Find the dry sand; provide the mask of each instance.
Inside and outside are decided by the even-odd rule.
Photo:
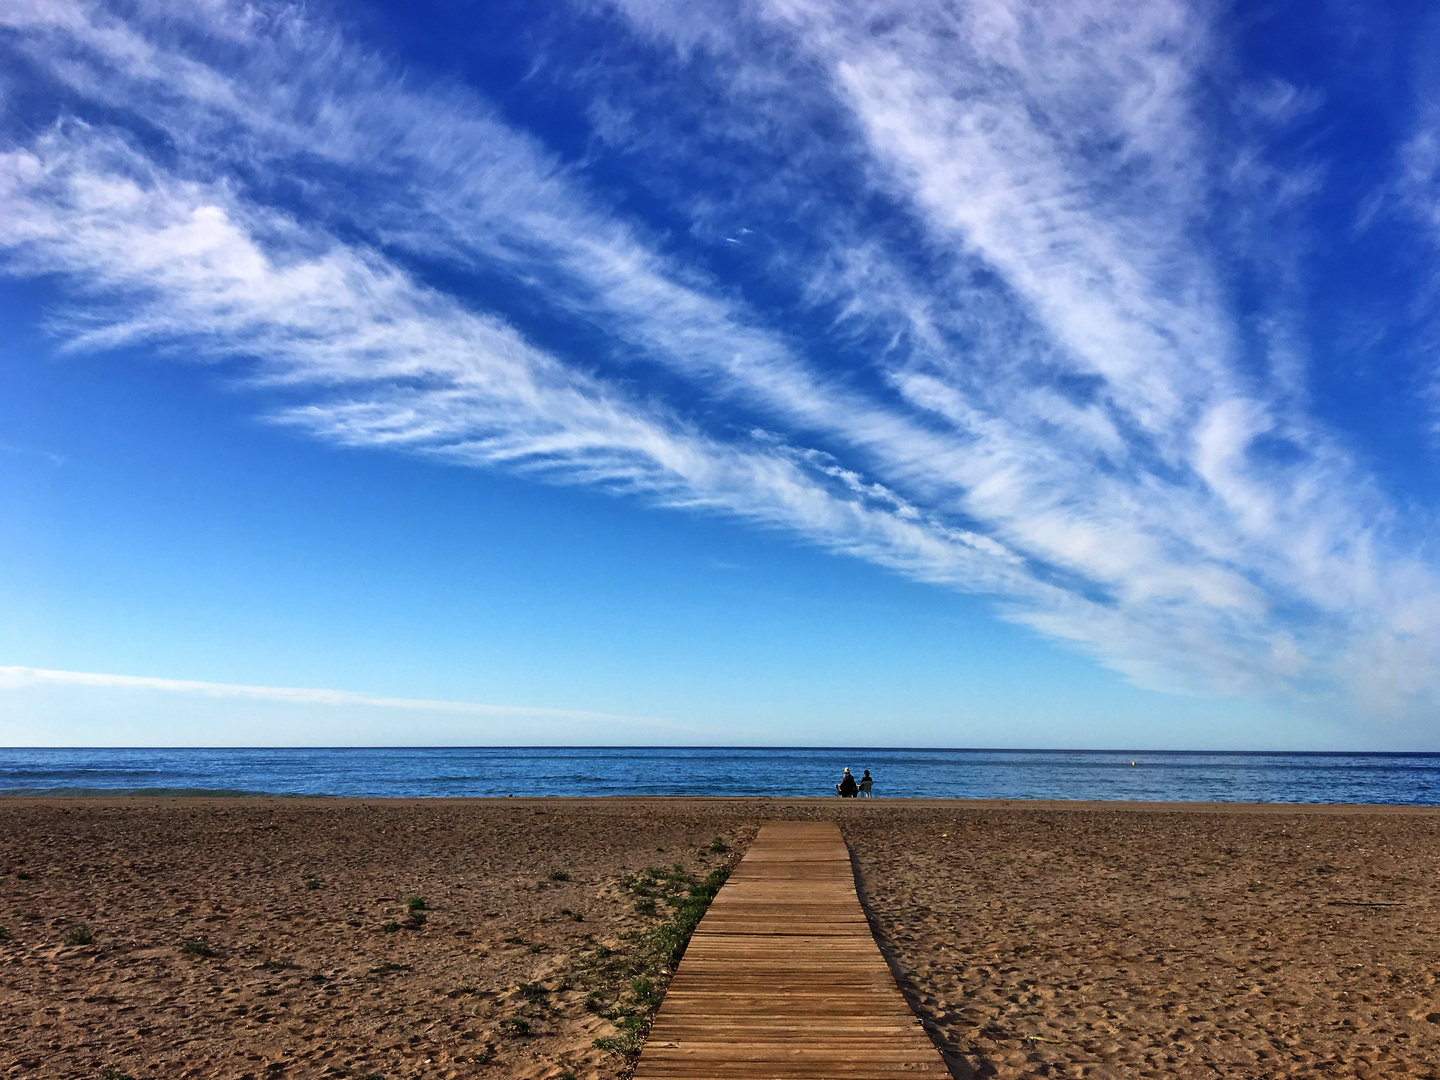
[[[807,800],[593,800],[353,801],[266,799],[3,799],[0,807],[0,992],[0,1077],[98,1077],[107,1066],[140,1080],[165,1077],[616,1077],[623,1064],[590,1045],[612,1025],[585,1009],[577,967],[597,944],[624,949],[623,934],[652,924],[617,880],[650,864],[701,872],[731,857],[698,853],[717,834],[739,850],[763,819],[833,816],[843,825],[881,945],[956,1076],[1440,1077],[1440,905],[1437,901],[1440,810]],[[405,921],[407,894],[426,897],[423,927],[386,932],[384,923]],[[92,944],[65,943],[82,923],[94,933]],[[184,941],[206,941],[213,956],[185,953]]]
[[[1039,807],[917,809],[846,829],[862,874],[863,894],[906,994],[958,1075],[1133,1077],[1440,1077],[1440,813],[1430,809],[1152,807],[1137,809],[1050,803]]]

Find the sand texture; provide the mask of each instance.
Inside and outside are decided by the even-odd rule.
[[[1433,810],[1249,808],[803,800],[504,800],[436,801],[5,799],[0,806],[0,1043],[0,1077],[97,1077],[108,1067],[139,1080],[175,1077],[617,1077],[624,1062],[590,1045],[615,1027],[585,1006],[585,963],[599,945],[624,951],[629,933],[654,924],[620,883],[625,872],[678,863],[697,874],[736,856],[763,819],[834,817],[854,851],[864,901],[901,986],[957,1076],[1440,1077],[1439,813]],[[406,896],[425,897],[424,925],[406,926]],[[699,854],[719,834],[735,851]]]
[[[719,833],[742,845],[733,816],[654,805],[624,807],[507,800],[496,803],[273,800],[98,800],[0,801],[0,920],[11,936],[0,944],[0,1076],[97,1078],[106,1066],[138,1080],[193,1077],[493,1077],[614,1076],[618,1059],[590,1046],[615,1027],[586,1009],[571,966],[598,943],[623,949],[619,935],[655,923],[616,882],[628,868],[717,865],[724,857],[696,853]],[[423,896],[425,924],[410,929],[404,898]],[[66,945],[66,936],[83,924],[95,934],[90,945]],[[205,942],[214,956],[184,952],[186,942]]]
[[[959,1077],[1082,1076],[1100,1078],[1440,1077],[1440,817],[1433,812],[1185,812],[1071,809],[1051,804],[1028,810],[915,811],[909,816],[846,829],[862,875],[863,893],[906,993]]]

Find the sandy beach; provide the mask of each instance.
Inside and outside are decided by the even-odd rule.
[[[647,867],[701,876],[739,856],[761,820],[814,816],[839,820],[854,853],[863,897],[900,985],[958,1077],[1084,1076],[1111,1077],[1440,1076],[1440,885],[1440,809],[715,799],[502,800],[102,799],[5,799],[0,806],[0,1076],[77,1077],[605,1077],[623,1075],[624,1060],[591,1044],[617,1029],[594,1005],[595,956],[633,949],[634,936],[660,921],[624,882]]]

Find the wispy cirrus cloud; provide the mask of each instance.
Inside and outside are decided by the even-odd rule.
[[[1049,632],[1104,646],[1134,673],[1148,650],[1129,634],[1153,632],[1170,643],[1190,638],[1200,654],[1226,641],[1294,679],[1365,657],[1409,651],[1434,633],[1435,585],[1432,570],[1391,542],[1394,512],[1333,435],[1304,411],[1284,326],[1296,313],[1272,307],[1257,324],[1239,313],[1232,232],[1267,224],[1316,187],[1313,163],[1283,176],[1232,130],[1215,130],[1215,107],[1199,86],[1227,61],[1208,19],[1187,4],[985,4],[926,7],[808,3],[751,4],[703,30],[670,6],[627,1],[616,5],[643,35],[673,48],[691,73],[711,54],[716,76],[798,141],[818,114],[795,109],[789,82],[812,83],[818,66],[831,90],[819,111],[842,104],[851,138],[832,158],[853,157],[870,190],[910,206],[926,242],[958,268],[935,289],[864,222],[839,212],[829,264],[844,271],[820,276],[815,293],[849,315],[907,331],[914,347],[877,365],[913,407],[950,422],[973,450],[959,467],[966,509],[1010,546],[1114,591],[1116,620],[1088,607],[1075,619],[1054,610],[1018,614]],[[1245,109],[1270,123],[1287,122],[1315,105],[1314,98],[1272,82],[1268,99]],[[1300,241],[1273,233],[1260,248],[1273,276],[1277,251]],[[1000,279],[986,294],[967,286],[977,273]],[[1006,334],[975,334],[975,311]],[[645,140],[652,152],[675,138],[668,133]],[[779,34],[788,45],[755,47]]]
[[[23,457],[36,457],[44,459],[57,468],[63,466],[66,462],[65,456],[52,451],[34,447],[0,443],[0,453],[15,455]]]
[[[175,731],[163,718],[178,715],[188,746],[303,745],[389,745],[398,726],[421,745],[535,745],[544,741],[573,745],[704,741],[706,733],[700,726],[667,718],[587,710],[380,695],[328,688],[276,686],[0,665],[0,732],[11,745],[107,745],[113,738],[147,737],[173,740]],[[21,718],[36,714],[55,717],[41,729]]]
[[[94,304],[59,324],[74,347],[93,348],[140,342],[183,343],[192,354],[253,359],[258,378],[273,386],[310,388],[312,401],[279,409],[273,417],[345,445],[405,449],[477,465],[504,466],[561,481],[598,484],[643,495],[664,505],[725,511],[768,525],[795,529],[822,543],[936,580],[1024,583],[1013,557],[987,537],[936,524],[879,485],[861,483],[826,457],[769,440],[719,443],[661,407],[638,405],[598,380],[535,348],[510,326],[423,285],[373,251],[351,247],[273,211],[244,204],[224,185],[176,179],[115,135],[73,123],[44,135],[29,148],[0,155],[0,197],[12,212],[0,228],[0,243],[12,251],[14,269],[31,273],[64,272],[88,289]]]
[[[147,691],[205,697],[268,701],[292,704],[330,706],[353,706],[486,717],[496,717],[638,722],[644,719],[598,712],[475,703],[471,702],[378,696],[334,689],[281,687],[102,673],[42,669],[19,666],[0,666],[0,691],[37,686],[60,686]]]
[[[1215,237],[1235,195],[1219,180],[1237,167],[1218,145],[1198,87],[1221,49],[1206,17],[1184,4],[854,6],[796,2],[707,9],[621,4],[628,33],[660,51],[640,87],[600,63],[587,68],[596,128],[615,152],[651,155],[633,179],[693,223],[685,243],[607,205],[584,175],[463,87],[422,84],[299,10],[213,3],[190,8],[37,2],[3,14],[14,50],[63,88],[72,114],[37,135],[14,135],[0,162],[0,236],[12,273],[66,274],[83,300],[57,325],[73,348],[162,343],[238,363],[287,396],[272,416],[344,445],[387,447],[631,492],[661,505],[723,511],[945,586],[998,595],[1010,617],[1075,643],[1147,685],[1331,696],[1390,711],[1433,696],[1440,599],[1432,569],[1392,532],[1396,516],[1375,484],[1294,393],[1294,354],[1254,347]],[[588,348],[549,345],[534,308],[588,334]],[[640,107],[663,95],[700,102],[668,124]],[[477,290],[425,270],[435,260],[506,288]],[[1285,197],[1300,198],[1313,178],[1295,174]],[[745,292],[724,279],[736,256]]]

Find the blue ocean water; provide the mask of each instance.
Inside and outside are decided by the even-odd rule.
[[[1058,750],[624,748],[109,749],[0,749],[0,794],[91,793],[254,794],[390,797],[657,795],[831,796],[843,766],[872,770],[877,797],[1333,803],[1440,804],[1440,754],[1063,751]]]

